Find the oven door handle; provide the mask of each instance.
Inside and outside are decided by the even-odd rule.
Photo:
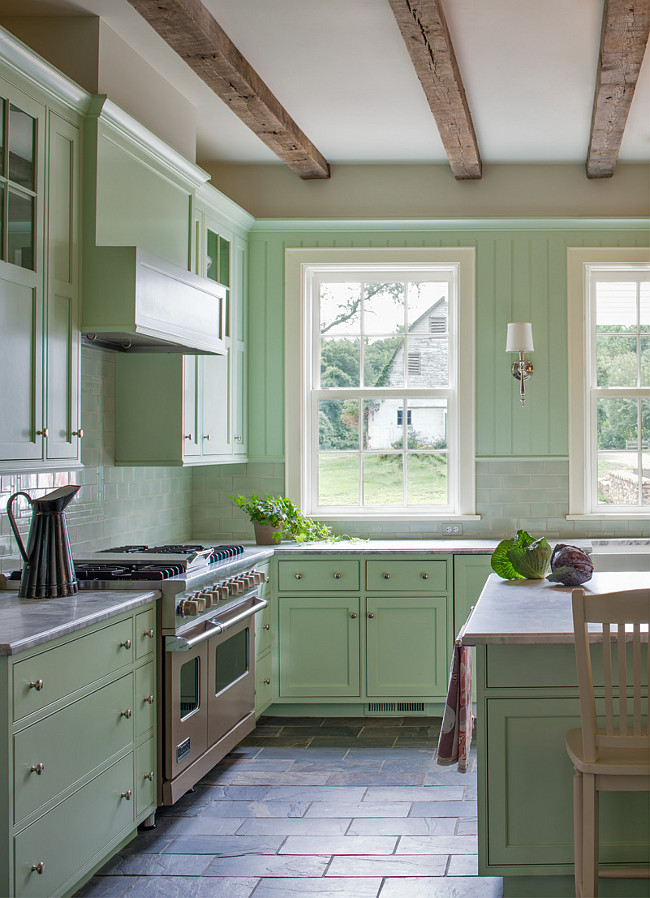
[[[196,636],[188,638],[173,636],[166,637],[165,646],[166,651],[187,651],[198,644],[224,632],[242,621],[247,619],[268,606],[268,600],[257,597],[254,605],[235,615],[224,622],[213,619],[206,621],[213,628],[203,632]]]

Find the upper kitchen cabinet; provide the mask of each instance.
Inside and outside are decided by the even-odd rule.
[[[54,469],[80,464],[79,351],[79,299],[80,277],[79,252],[81,175],[80,170],[80,122],[87,95],[37,58],[29,56],[22,45],[0,31],[0,381],[5,387],[0,405],[0,472]]]
[[[197,190],[191,213],[191,265],[195,275],[210,281],[221,294],[224,305],[224,354],[174,356],[169,354],[141,355],[127,353],[118,355],[116,371],[116,464],[186,465],[235,463],[246,460],[247,444],[246,321],[248,232],[253,219],[216,190],[206,185]]]

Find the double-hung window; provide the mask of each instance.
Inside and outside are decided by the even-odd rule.
[[[569,249],[568,254],[569,294],[569,380],[570,518],[588,515],[608,518],[614,515],[629,517],[650,516],[650,267],[648,249]]]
[[[287,250],[286,361],[286,436],[287,490],[308,513],[331,518],[427,517],[474,514],[474,437],[473,360],[474,251],[468,248],[400,250]]]

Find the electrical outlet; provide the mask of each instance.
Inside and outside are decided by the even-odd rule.
[[[444,526],[444,531],[446,534],[457,535],[462,535],[462,525],[458,524],[449,524]]]

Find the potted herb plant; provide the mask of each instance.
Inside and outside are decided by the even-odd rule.
[[[266,493],[262,496],[254,494],[248,497],[240,496],[230,496],[235,505],[248,515],[254,526],[257,545],[269,545],[280,542],[283,537],[299,542],[306,542],[323,540],[336,541],[342,539],[328,527],[304,515],[291,499],[281,496],[274,496]]]

